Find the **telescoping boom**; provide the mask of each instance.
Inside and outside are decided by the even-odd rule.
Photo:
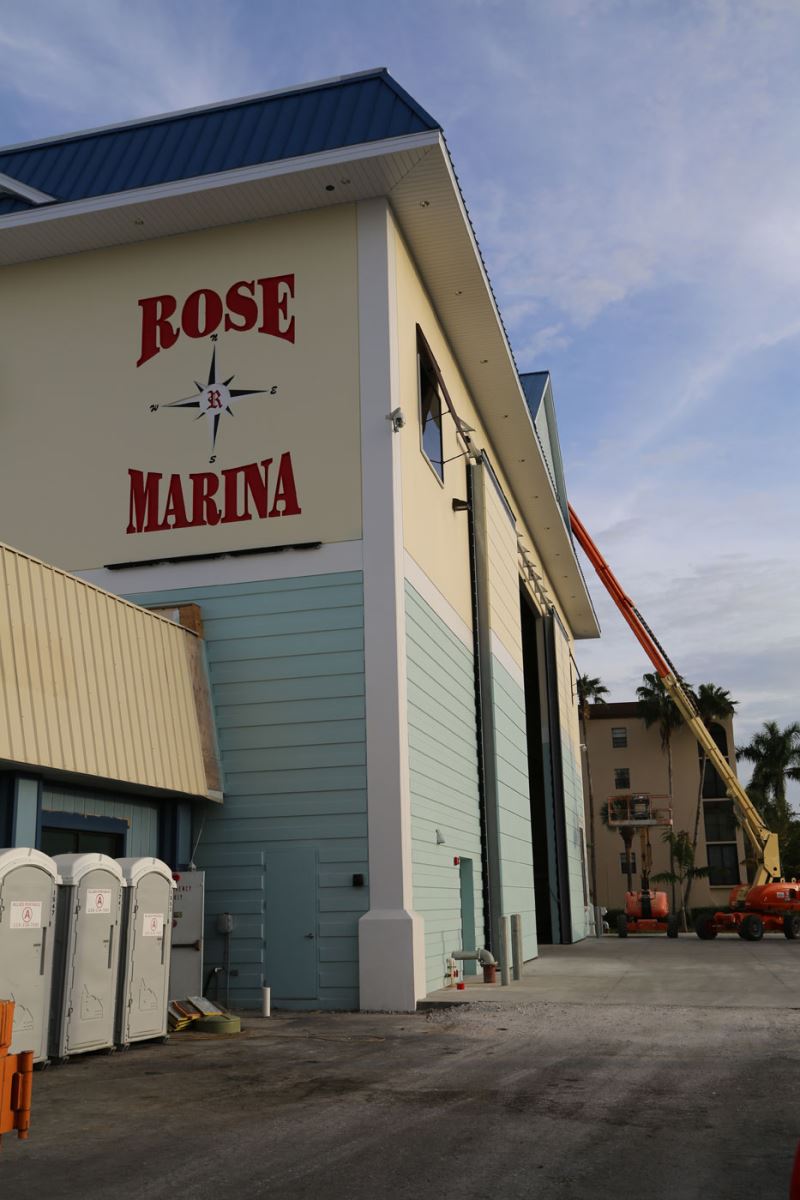
[[[624,591],[583,524],[570,504],[569,509],[571,528],[577,540],[591,562],[600,579],[653,665],[663,685],[723,782],[727,793],[735,805],[744,831],[753,849],[756,862],[756,871],[752,887],[782,880],[778,836],[767,827],[701,718],[691,695],[682,684],[677,673],[636,607]]]

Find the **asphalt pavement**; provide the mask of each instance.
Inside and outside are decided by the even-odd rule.
[[[6,1136],[0,1158],[0,1195],[18,1200],[163,1200],[279,1197],[283,1200],[416,1200],[420,1197],[500,1197],[512,1200],[629,1200],[787,1200],[790,1167],[800,1130],[800,1113],[793,1095],[800,1062],[800,1014],[782,990],[790,946],[773,942],[757,947],[784,1001],[780,1007],[736,1004],[754,970],[747,954],[729,962],[729,950],[696,961],[695,974],[708,976],[712,1003],[691,1006],[626,998],[624,984],[614,987],[615,999],[536,1000],[506,988],[503,1002],[474,1003],[407,1014],[278,1014],[269,1020],[248,1017],[241,1037],[223,1040],[184,1034],[109,1056],[85,1056],[35,1075],[31,1139],[23,1143]],[[651,946],[628,939],[627,975],[635,976],[650,962]],[[680,960],[665,947],[649,966],[666,980]],[[608,951],[584,948],[587,964],[599,953],[611,975],[620,947],[611,943]],[[541,965],[563,957],[569,976],[581,956],[564,950],[542,956]],[[727,1006],[712,999],[724,989]]]

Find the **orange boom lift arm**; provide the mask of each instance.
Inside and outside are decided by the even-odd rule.
[[[734,804],[744,831],[753,850],[756,863],[756,873],[752,884],[741,890],[747,892],[750,886],[758,886],[782,879],[778,835],[769,830],[702,720],[690,694],[682,684],[677,673],[634,604],[625,592],[578,516],[570,504],[569,512],[572,531],[620,612],[644,650],[668,693],[723,782],[727,793]]]

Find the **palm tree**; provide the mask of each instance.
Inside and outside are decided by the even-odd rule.
[[[676,833],[671,830],[665,830],[662,840],[670,847],[670,871],[656,874],[651,877],[652,882],[669,883],[674,891],[676,886],[680,889],[686,887],[688,895],[688,885],[694,878],[705,877],[709,874],[709,867],[698,867],[694,866],[695,851],[690,841],[688,831],[682,830]],[[682,926],[684,932],[688,932],[687,910],[684,898],[681,907]]]
[[[668,773],[668,791],[671,798],[673,789],[672,734],[682,724],[683,719],[677,707],[667,691],[660,677],[653,672],[643,674],[643,683],[637,690],[639,713],[648,728],[658,724],[662,750],[667,755]],[[675,911],[675,882],[671,889],[671,909]],[[674,863],[670,857],[670,873],[674,875]],[[682,681],[684,687],[688,686]]]
[[[755,764],[749,787],[755,793],[763,797],[762,810],[765,820],[778,834],[781,842],[786,842],[791,833],[794,817],[786,796],[786,780],[800,780],[800,724],[793,722],[781,730],[776,721],[766,721],[761,730],[754,734],[749,744],[735,748],[737,759],[744,759]]]
[[[596,867],[595,826],[591,767],[586,728],[586,723],[590,717],[590,703],[604,704],[608,691],[599,678],[586,675],[577,675],[577,697],[580,721],[581,739],[586,757],[586,766],[588,793],[591,893],[593,905],[598,905]]]
[[[710,728],[712,724],[733,715],[737,701],[732,700],[728,691],[709,682],[700,685],[693,696],[697,710],[706,727]],[[699,828],[707,763],[707,754],[703,747],[700,757],[700,773],[693,833],[691,844],[693,861],[697,851]],[[695,875],[689,874],[686,879],[685,891],[683,899],[683,909],[688,912],[691,889]]]

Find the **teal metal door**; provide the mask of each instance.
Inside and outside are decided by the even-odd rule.
[[[317,999],[319,990],[318,980],[317,853],[313,848],[299,848],[267,853],[265,865],[265,984],[271,988],[273,1001]]]

